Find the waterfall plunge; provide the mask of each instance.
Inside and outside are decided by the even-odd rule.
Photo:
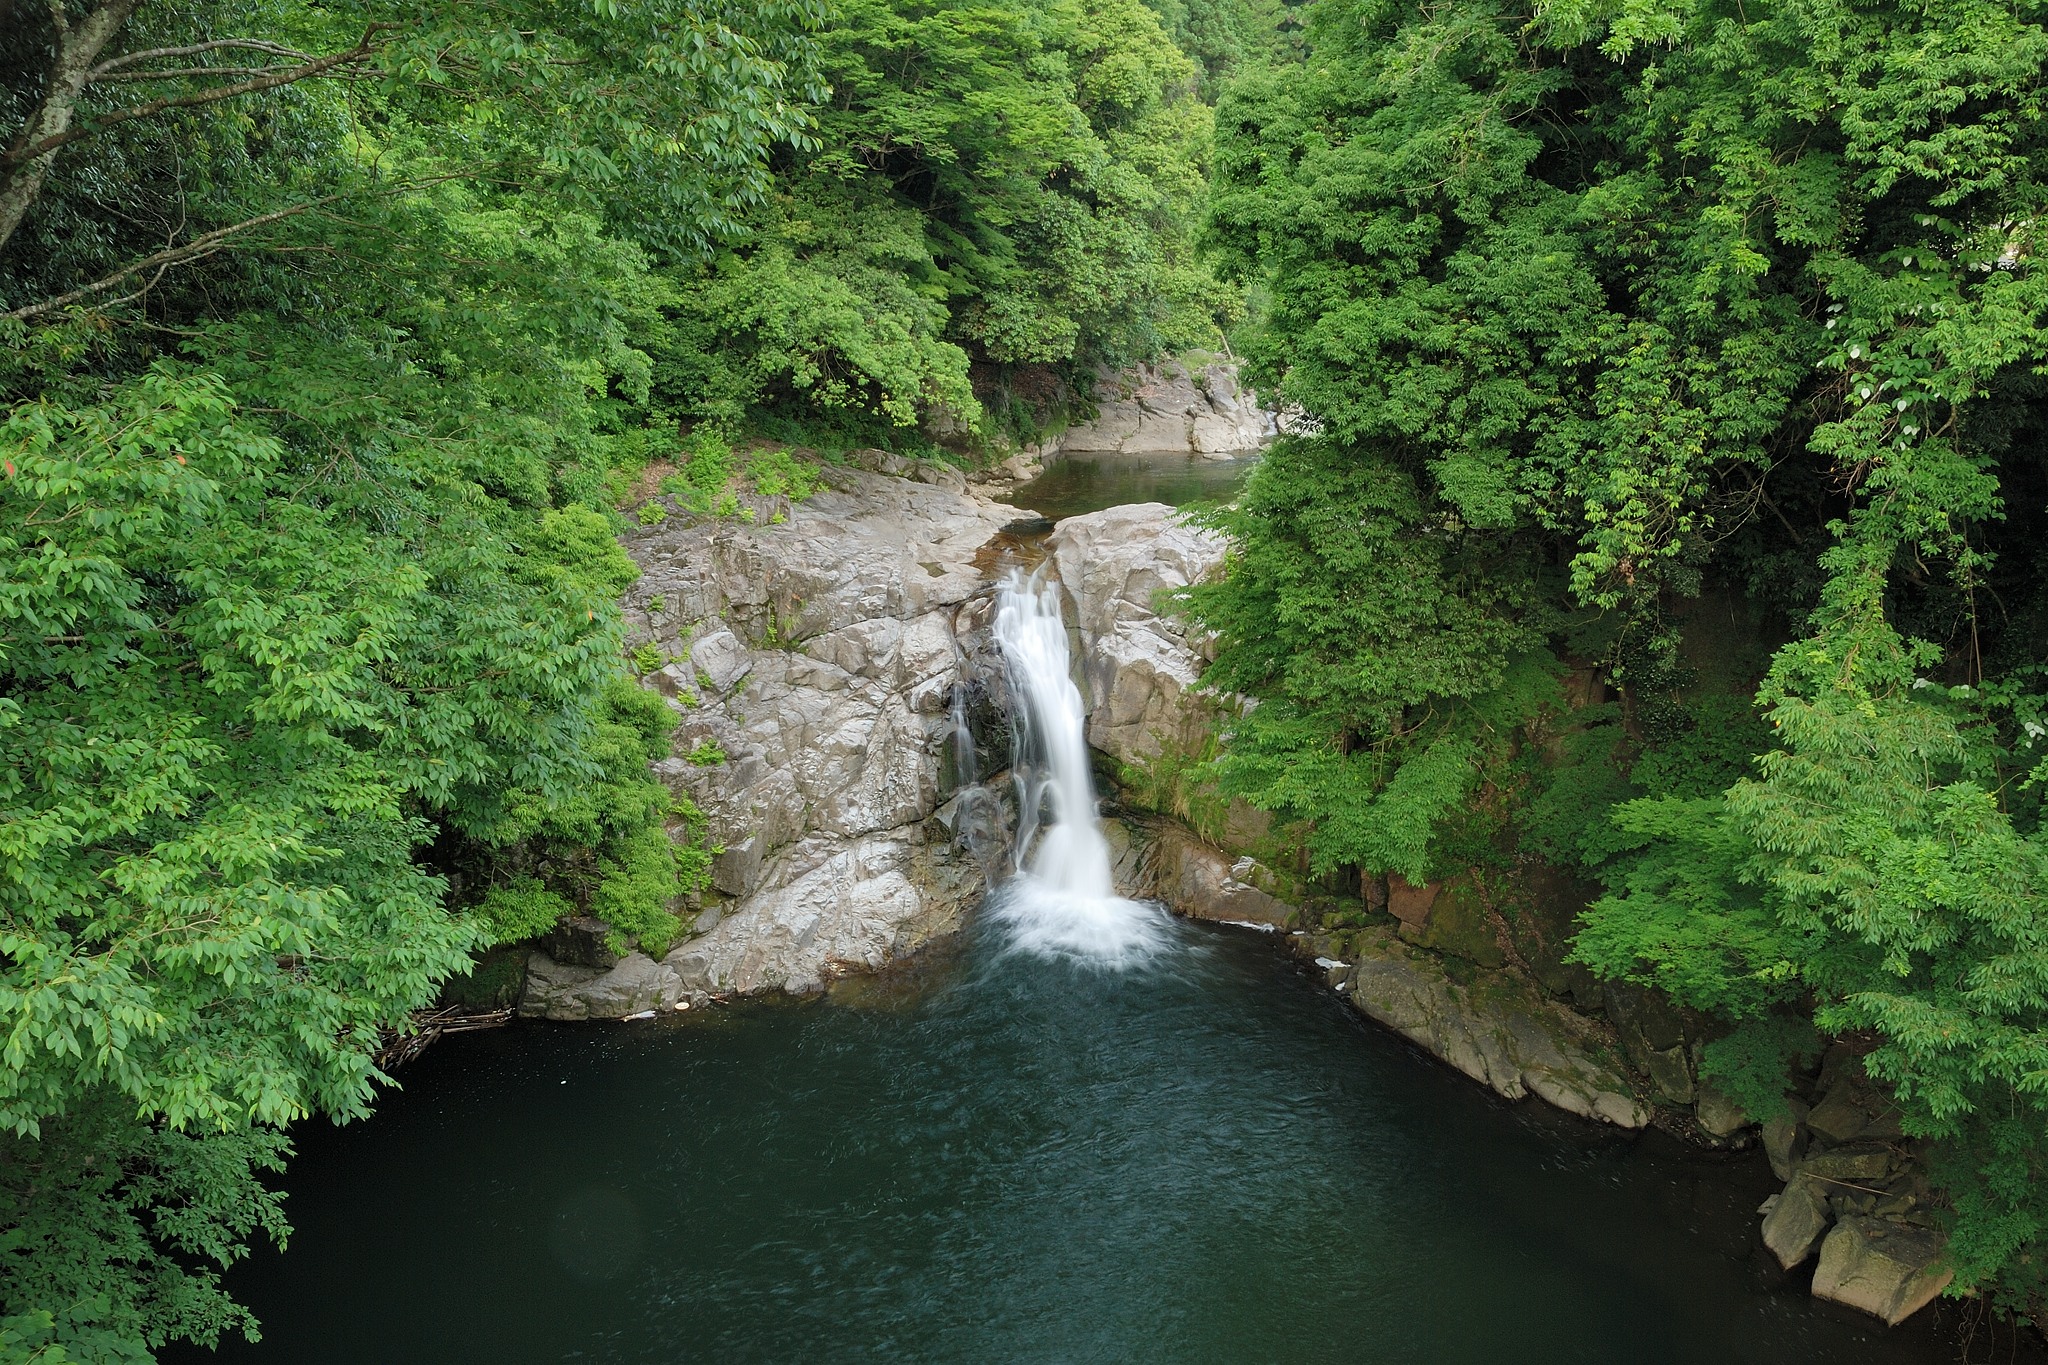
[[[1021,815],[1016,846],[1017,872],[996,900],[992,914],[1008,931],[1015,948],[1042,956],[1067,958],[1104,967],[1129,967],[1150,959],[1170,943],[1168,919],[1161,908],[1116,896],[1112,886],[1109,847],[1099,827],[1085,735],[1085,711],[1073,680],[1058,591],[1043,568],[1029,576],[1013,569],[999,589],[995,631],[1008,668],[1016,738],[1013,765]]]

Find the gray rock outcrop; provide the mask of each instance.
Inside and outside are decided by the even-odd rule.
[[[1105,821],[1105,833],[1112,847],[1114,881],[1119,894],[1142,899],[1158,899],[1188,917],[1272,929],[1292,928],[1302,919],[1299,910],[1276,893],[1283,890],[1269,871],[1249,857],[1232,858],[1172,821],[1142,822]]]
[[[826,487],[803,503],[756,507],[753,520],[676,518],[629,534],[625,545],[643,571],[627,602],[632,638],[663,657],[647,682],[665,692],[680,717],[672,757],[655,765],[658,776],[702,810],[718,855],[702,933],[672,948],[664,962],[688,993],[814,992],[839,971],[876,968],[955,926],[982,882],[931,818],[944,796],[949,700],[961,673],[954,614],[985,585],[975,553],[1018,513],[970,495],[958,470],[868,452],[865,467],[827,470]]]
[[[529,955],[525,989],[517,1011],[523,1016],[562,1021],[621,1018],[649,1011],[673,1008],[685,994],[677,971],[636,951],[606,967],[559,962],[538,949]]]
[[[1183,524],[1172,507],[1158,503],[1125,505],[1062,520],[1048,542],[1063,586],[1074,605],[1090,745],[1125,763],[1154,762],[1169,748],[1186,752],[1205,740],[1213,709],[1196,691],[1205,661],[1204,642],[1192,639],[1182,619],[1159,614],[1159,595],[1204,579],[1220,570],[1228,546],[1218,534]]]
[[[1192,373],[1175,361],[1102,378],[1097,388],[1097,416],[1068,429],[1059,440],[1062,453],[1185,454],[1228,457],[1255,451],[1270,442],[1278,431],[1275,413],[1260,407],[1255,391],[1239,388],[1234,364],[1210,365]]]
[[[1775,1199],[1764,1219],[1761,1231],[1765,1244],[1783,1267],[1789,1270],[1803,1263],[1812,1256],[1828,1229],[1832,1217],[1823,1186],[1813,1177],[1797,1177]]]
[[[1359,957],[1346,982],[1354,1006],[1510,1100],[1533,1094],[1563,1110],[1628,1129],[1643,1128],[1651,1113],[1624,1076],[1600,1058],[1600,1040],[1588,1020],[1544,998],[1517,975],[1494,972],[1468,986],[1451,980],[1435,957],[1411,951],[1390,931],[1364,936],[1354,948]]]
[[[1934,1268],[1942,1246],[1940,1236],[1932,1230],[1874,1217],[1846,1217],[1825,1237],[1811,1290],[1815,1296],[1867,1312],[1894,1326],[1929,1303],[1952,1281],[1953,1271]]]

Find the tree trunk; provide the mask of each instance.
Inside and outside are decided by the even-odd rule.
[[[0,174],[0,248],[2,252],[37,197],[58,151],[54,148],[39,155],[18,159],[23,151],[67,132],[79,100],[99,55],[138,6],[141,0],[104,0],[78,25],[69,24],[62,0],[50,0],[55,54],[48,73],[43,100],[25,121],[12,142]]]

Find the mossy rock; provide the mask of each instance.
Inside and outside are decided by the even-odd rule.
[[[523,945],[499,945],[486,951],[466,974],[449,978],[441,985],[440,1000],[441,1005],[480,1010],[506,1009],[516,1006],[524,989],[528,948]]]
[[[1530,860],[1517,867],[1511,875],[1494,884],[1504,893],[1501,910],[1515,948],[1542,988],[1549,994],[1569,999],[1582,1009],[1599,1009],[1603,1003],[1600,981],[1583,965],[1567,961],[1580,916],[1595,890],[1548,863]]]
[[[1444,883],[1436,896],[1421,927],[1404,934],[1413,943],[1451,957],[1462,959],[1490,970],[1505,966],[1505,956],[1497,940],[1495,922],[1470,875],[1454,878]]]

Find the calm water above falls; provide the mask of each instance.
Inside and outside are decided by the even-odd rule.
[[[631,1026],[527,1026],[443,1043],[415,1065],[372,1123],[306,1133],[289,1181],[296,1234],[286,1257],[264,1257],[232,1278],[266,1322],[267,1342],[223,1357],[274,1362],[654,1362],[752,1360],[1483,1363],[1610,1362],[1934,1362],[1954,1357],[1927,1334],[1885,1331],[1760,1284],[1748,1255],[1768,1177],[1618,1139],[1530,1104],[1512,1109],[1357,1018],[1255,934],[1172,921],[1168,950],[1144,967],[1116,973],[1012,951],[988,916],[950,963],[928,968],[917,988],[866,989],[857,1004],[751,1007]]]
[[[1260,458],[1255,455],[1220,458],[1171,453],[1152,453],[1137,455],[1080,455],[1060,457],[1051,462],[1040,476],[1020,485],[1001,499],[1020,508],[1031,509],[1054,521],[1127,503],[1162,502],[1176,507],[1191,502],[1226,502],[1235,497]]]

